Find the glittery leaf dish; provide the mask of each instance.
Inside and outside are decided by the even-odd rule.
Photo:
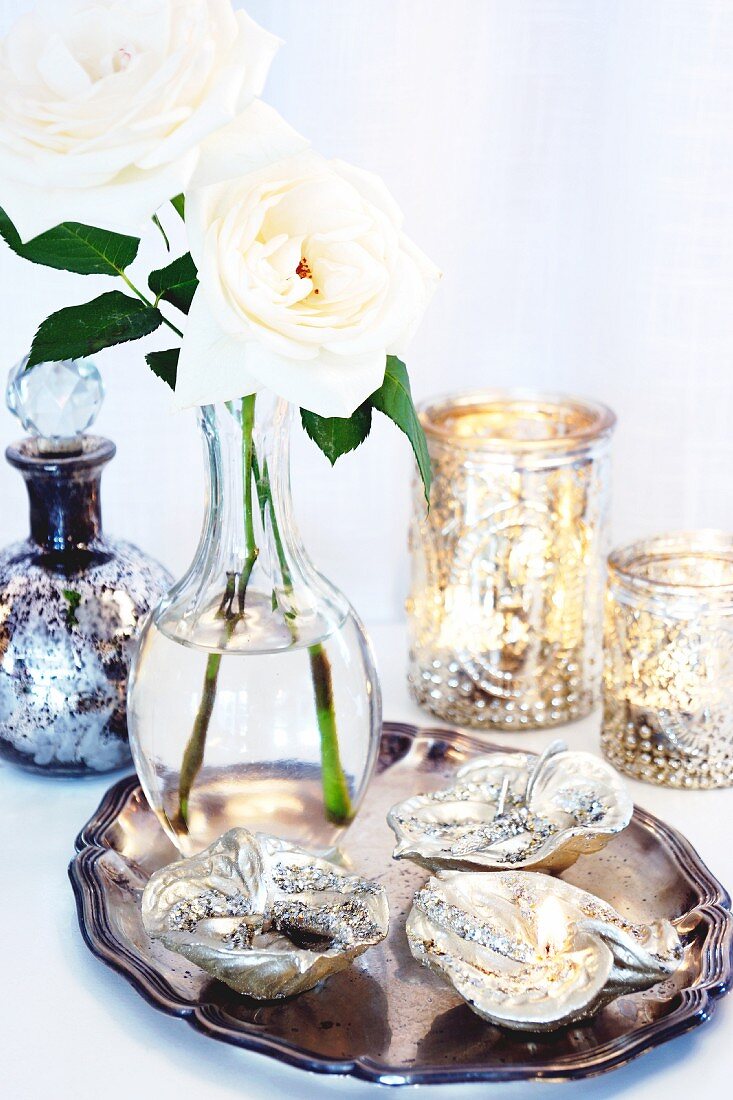
[[[572,865],[580,855],[599,850],[631,821],[633,805],[621,779],[609,765],[591,753],[569,752],[562,742],[555,742],[540,756],[518,753],[500,754],[475,758],[456,772],[456,782],[445,790],[413,796],[392,808],[387,819],[397,838],[394,859],[406,858],[429,869],[486,870],[511,867],[559,872]]]
[[[412,955],[452,985],[473,1011],[495,1025],[526,1031],[550,1031],[593,1015],[617,996],[649,988],[673,973],[680,965],[684,954],[677,932],[668,920],[656,920],[650,924],[631,924],[608,904],[569,883],[541,874],[517,871],[473,874],[443,871],[417,892],[406,929]],[[556,923],[548,929],[547,915],[551,915]]]
[[[369,947],[385,938],[390,917],[384,888],[350,873],[338,865],[278,839],[239,828],[231,830],[201,853],[158,870],[150,879],[143,894],[142,916],[146,933],[241,993],[265,1001],[303,992],[346,967]]]

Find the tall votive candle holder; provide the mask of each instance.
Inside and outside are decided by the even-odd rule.
[[[610,488],[610,441],[616,418],[606,406],[575,397],[522,391],[487,391],[447,396],[420,407],[434,474],[429,512],[416,484],[410,538],[412,577],[408,602],[410,650],[408,679],[413,699],[439,717],[464,726],[512,730],[547,727],[585,716],[600,699],[602,615]]]
[[[704,530],[656,536],[618,550],[610,556],[606,606],[602,744],[604,754],[618,769],[634,777],[665,786],[688,788],[713,788],[733,785],[733,536],[721,532]]]

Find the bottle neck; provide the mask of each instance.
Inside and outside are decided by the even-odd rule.
[[[100,486],[102,470],[115,454],[116,447],[111,441],[98,437],[84,437],[82,451],[74,455],[39,454],[36,440],[29,438],[7,448],[6,457],[9,463],[20,471],[25,481],[29,499],[30,521],[30,536],[33,542],[48,552],[61,554],[86,549],[100,540],[102,533]]]
[[[289,467],[291,406],[266,392],[239,401],[205,407],[199,412],[205,447],[207,478],[206,513],[200,542],[192,564],[161,606],[155,624],[171,638],[212,651],[262,653],[313,644],[332,633],[348,612],[348,603],[315,569],[304,551],[293,515]]]
[[[207,513],[198,557],[205,555],[209,562],[208,571],[244,578],[255,586],[287,588],[292,584],[293,559],[299,556],[299,538],[293,521],[289,463],[292,410],[287,403],[265,394],[203,408],[200,417],[207,455]]]

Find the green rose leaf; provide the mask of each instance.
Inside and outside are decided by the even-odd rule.
[[[111,291],[85,304],[65,308],[49,316],[39,327],[32,344],[27,369],[39,363],[74,358],[83,358],[108,347],[145,336],[157,329],[163,321],[161,312],[119,291]]]
[[[138,238],[115,233],[73,222],[63,223],[24,243],[14,225],[4,210],[0,207],[0,235],[14,252],[28,261],[57,269],[65,270],[84,275],[95,274],[118,276],[135,260],[140,242]]]
[[[182,312],[188,314],[192,300],[198,286],[197,270],[190,253],[186,253],[165,267],[152,272],[148,281],[149,288],[156,296],[157,301],[161,299],[169,302]]]
[[[155,375],[164,382],[173,390],[175,390],[180,349],[170,349],[151,352],[145,356],[147,364]]]
[[[339,457],[357,448],[366,439],[370,432],[372,415],[369,403],[365,402],[349,418],[331,417],[323,417],[301,408],[301,421],[306,432],[333,465]]]
[[[185,221],[185,198],[183,194],[179,194],[171,199],[171,203],[181,219]]]
[[[388,356],[383,385],[369,398],[372,406],[391,419],[407,436],[411,444],[422,480],[426,499],[429,508],[430,485],[432,480],[431,465],[425,436],[414,406],[407,369],[404,363],[394,356]]]

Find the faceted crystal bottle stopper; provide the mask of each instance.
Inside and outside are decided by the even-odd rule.
[[[95,420],[103,401],[104,389],[99,371],[91,360],[72,360],[39,364],[27,370],[27,356],[13,367],[9,374],[6,395],[7,407],[21,422],[26,431],[37,438],[38,453],[44,455],[80,453],[82,449],[82,436]]]

